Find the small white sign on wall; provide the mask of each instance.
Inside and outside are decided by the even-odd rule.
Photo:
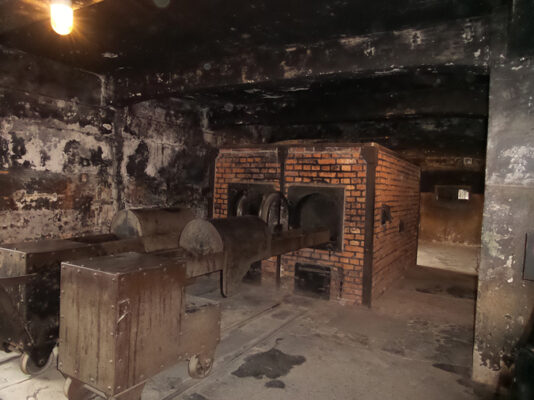
[[[458,192],[458,199],[461,200],[469,200],[469,191],[464,189],[459,189]]]

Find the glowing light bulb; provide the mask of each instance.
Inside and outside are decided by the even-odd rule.
[[[54,31],[60,35],[67,35],[71,33],[73,28],[73,12],[71,0],[51,0],[50,5],[51,25]]]

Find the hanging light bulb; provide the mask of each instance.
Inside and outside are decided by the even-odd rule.
[[[71,0],[51,0],[50,5],[51,25],[54,31],[60,35],[66,35],[70,34],[73,28],[73,12]]]

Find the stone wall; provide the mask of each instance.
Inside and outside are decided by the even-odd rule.
[[[70,68],[16,51],[0,48],[0,174],[0,242],[10,242],[47,237],[63,237],[107,230],[114,211],[112,192],[113,135],[112,114],[100,105],[102,93],[102,79],[98,76]]]
[[[488,140],[485,200],[482,233],[482,243],[476,316],[475,345],[473,360],[473,378],[478,381],[495,385],[510,373],[519,340],[525,332],[534,310],[534,282],[523,279],[526,232],[532,231],[534,221],[534,58],[509,59],[503,55],[495,63],[491,72],[490,112]]]
[[[67,237],[108,231],[110,222],[116,211],[126,207],[159,206],[165,207],[184,206],[192,208],[199,217],[210,215],[212,169],[218,145],[247,142],[242,136],[230,134],[214,134],[203,126],[203,110],[194,104],[174,99],[145,101],[119,109],[106,105],[112,86],[102,77],[7,48],[0,48],[0,188],[0,242],[11,242],[45,238]]]
[[[403,160],[393,153],[383,148],[379,148],[376,170],[373,253],[372,286],[373,284],[372,295],[373,299],[377,298],[397,281],[402,278],[407,268],[416,264],[419,221],[419,196],[420,174],[419,168]]]
[[[217,150],[205,140],[205,134],[201,127],[200,111],[189,104],[177,100],[169,99],[164,101],[147,101],[130,106],[118,113],[117,124],[117,149],[116,153],[118,168],[116,177],[120,195],[120,207],[160,206],[164,207],[183,206],[192,208],[198,216],[207,216],[211,196],[210,179],[211,170]]]

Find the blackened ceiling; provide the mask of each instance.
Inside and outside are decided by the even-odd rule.
[[[425,149],[424,153],[408,154],[411,160],[420,164],[420,156],[446,154],[461,157],[468,156],[482,158],[485,153],[487,127],[489,80],[485,70],[471,67],[446,66],[434,67],[407,69],[388,74],[376,73],[357,77],[337,75],[308,79],[298,79],[258,84],[248,84],[186,92],[181,98],[190,100],[205,107],[208,128],[214,130],[240,130],[261,132],[262,137],[271,142],[292,139],[322,139],[359,142],[376,141],[390,148],[408,153],[412,149]]]
[[[75,15],[75,31],[67,37],[58,36],[51,30],[47,16],[34,4],[41,3],[34,0],[0,0],[1,25],[0,32],[0,43],[96,72],[111,72],[124,69],[142,70],[163,69],[170,65],[193,65],[208,54],[212,57],[238,54],[253,47],[308,43],[355,35],[430,25],[443,21],[490,14],[497,0],[307,0],[112,0],[79,2]]]
[[[298,79],[258,84],[247,84],[200,90],[189,93],[185,92],[183,96],[209,108],[213,128],[220,128],[235,125],[266,125],[275,126],[305,123],[311,124],[407,117],[457,117],[486,118],[488,111],[488,99],[489,81],[484,69],[474,67],[434,66],[402,70],[387,74],[383,73],[374,73],[364,76],[339,75],[318,77],[311,79]]]

